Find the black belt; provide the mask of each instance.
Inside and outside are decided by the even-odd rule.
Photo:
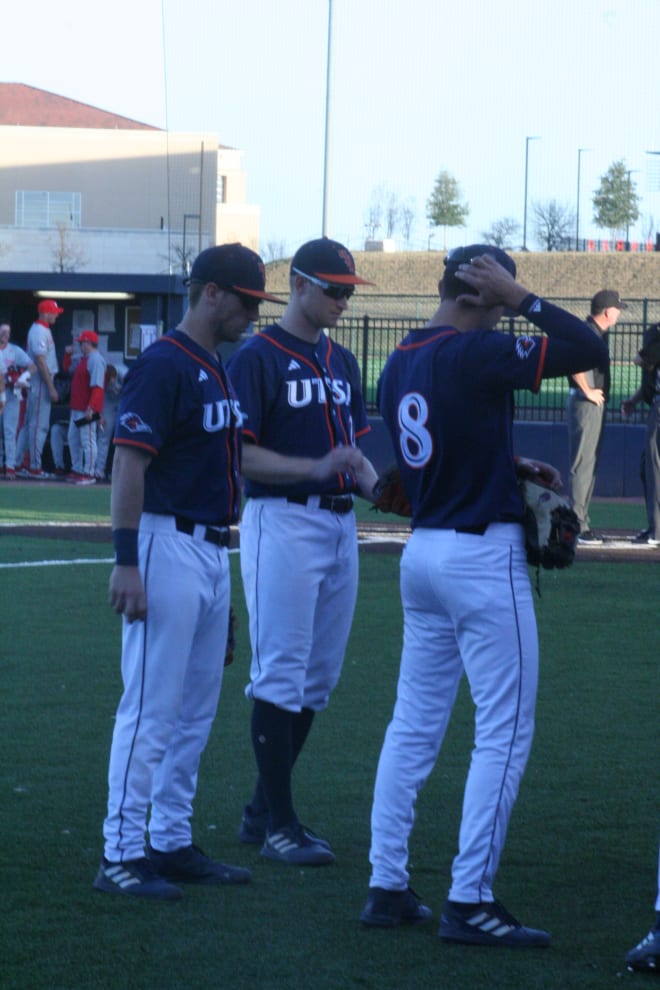
[[[349,495],[340,495],[336,496],[326,495],[319,495],[319,508],[331,511],[340,514],[345,514],[353,510],[353,497]],[[295,495],[291,495],[287,497],[287,502],[303,505],[307,505],[310,498],[316,496]]]
[[[488,522],[487,524],[473,525],[472,526],[458,527],[455,528],[455,532],[460,533],[465,533],[483,536],[489,526]]]
[[[216,529],[205,526],[203,540],[217,546],[224,547],[229,546],[230,540],[230,532],[228,528]],[[185,517],[175,516],[175,523],[177,531],[182,532],[190,536],[194,535],[196,525],[204,526],[206,524],[197,524],[192,520]]]

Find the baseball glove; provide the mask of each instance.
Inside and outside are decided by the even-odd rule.
[[[526,541],[527,560],[530,565],[547,569],[562,569],[571,565],[574,559],[579,531],[579,524],[576,514],[570,507],[567,497],[544,485],[530,480],[521,480],[520,485],[524,507],[524,522]]]
[[[398,466],[394,465],[382,474],[374,486],[372,493],[375,500],[372,508],[387,513],[394,513],[402,516],[411,517],[412,513],[410,502],[404,490]]]
[[[225,656],[224,661],[224,666],[226,667],[232,664],[234,660],[234,655],[236,643],[235,633],[238,623],[233,606],[230,607],[228,626],[228,631]]]

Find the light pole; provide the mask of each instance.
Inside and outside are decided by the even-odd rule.
[[[526,139],[525,164],[524,195],[524,210],[523,233],[523,243],[522,248],[525,252],[527,249],[526,237],[527,233],[527,201],[528,179],[529,141],[541,139],[537,136],[528,136]]]
[[[327,52],[326,81],[325,124],[324,149],[323,190],[322,217],[322,236],[328,236],[328,197],[329,175],[329,150],[331,86],[331,51],[332,29],[332,0],[328,0]]]
[[[631,195],[631,181],[630,176],[640,171],[635,169],[626,171],[627,179],[628,203],[628,211],[630,207]],[[626,233],[625,250],[630,251],[629,232],[629,219],[627,219],[626,226]]]
[[[579,251],[579,226],[580,204],[580,188],[581,166],[581,156],[583,152],[589,151],[592,149],[584,148],[580,148],[578,151],[577,185],[577,195],[576,218],[576,251]]]

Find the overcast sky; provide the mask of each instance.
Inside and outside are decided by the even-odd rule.
[[[555,199],[576,211],[578,148],[588,149],[581,154],[580,236],[608,236],[593,225],[591,199],[600,178],[614,160],[624,159],[639,193],[643,217],[630,239],[641,239],[649,226],[660,227],[660,183],[649,185],[650,164],[660,165],[660,131],[660,0],[472,0],[467,5],[437,0],[332,0],[332,37],[327,232],[356,250],[363,244],[367,214],[374,190],[380,187],[414,203],[413,248],[442,248],[442,230],[431,234],[424,209],[438,172],[448,170],[458,181],[470,209],[467,228],[447,231],[447,247],[475,240],[498,218],[511,217],[523,223],[526,145],[528,149],[528,245],[533,248],[532,203]],[[35,86],[157,126],[186,131],[212,130],[222,144],[242,149],[248,178],[248,201],[260,205],[262,246],[282,243],[289,254],[304,240],[321,234],[329,0],[123,0],[101,6],[82,0],[22,0],[3,9],[1,80]]]

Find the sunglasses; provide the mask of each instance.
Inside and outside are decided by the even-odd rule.
[[[311,283],[321,288],[324,295],[336,301],[343,299],[350,299],[356,290],[354,286],[346,286],[334,285],[307,274],[295,268],[291,270]]]
[[[263,301],[261,298],[230,288],[225,288],[224,291],[237,297],[241,303],[245,310],[249,311],[259,307]]]

